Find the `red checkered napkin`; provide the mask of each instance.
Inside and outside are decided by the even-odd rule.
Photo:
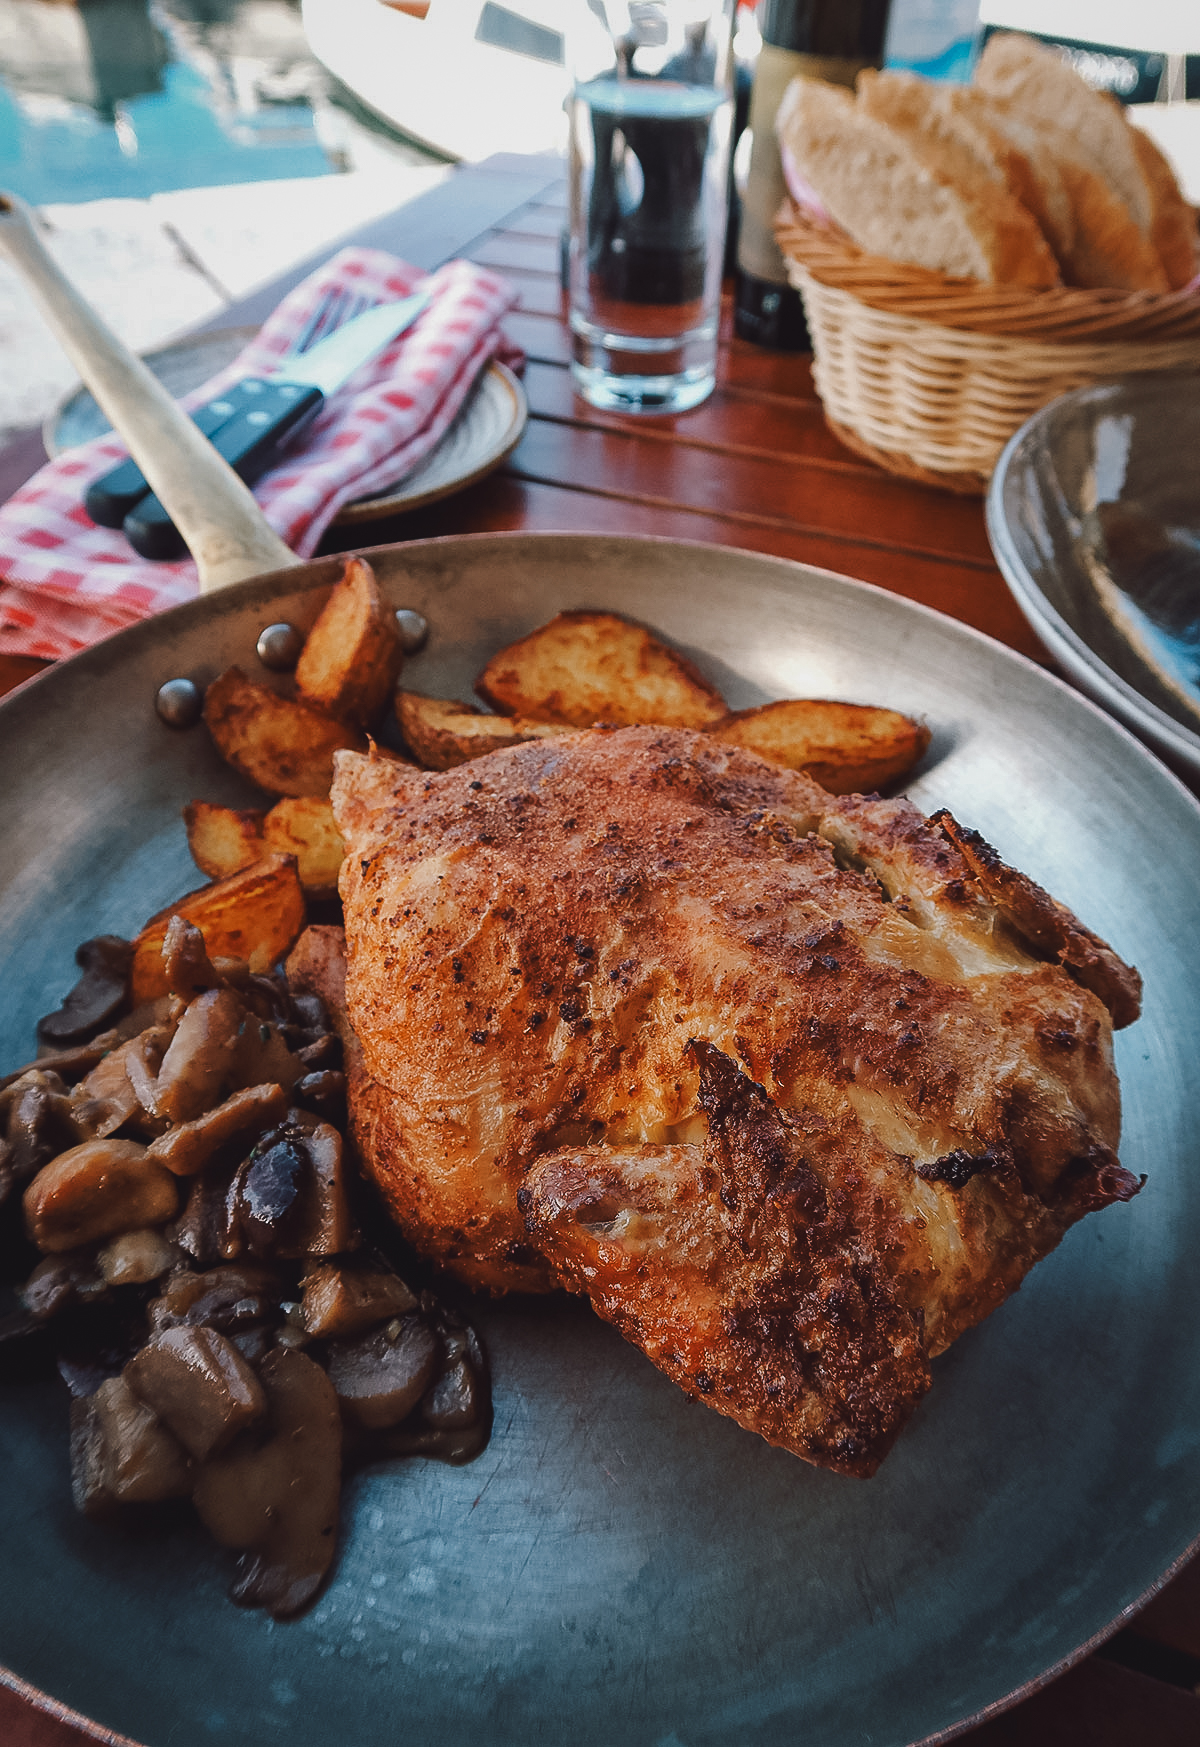
[[[342,505],[396,484],[434,448],[464,402],[480,371],[495,354],[519,364],[520,354],[503,339],[498,325],[517,293],[498,276],[464,261],[454,261],[429,276],[433,299],[409,330],[361,368],[332,396],[296,448],[255,485],[255,495],[272,527],[299,556],[309,556]],[[112,434],[66,452],[44,467],[0,509],[0,651],[55,659],[73,653],[126,625],[196,595],[197,571],[191,560],[157,564],[137,557],[121,532],[95,527],[82,506],[87,487],[128,453]],[[185,401],[190,408],[212,398],[241,377],[262,374],[278,365],[330,289],[344,287],[375,302],[403,298],[426,277],[418,270],[381,251],[347,248],[289,294],[233,364]]]

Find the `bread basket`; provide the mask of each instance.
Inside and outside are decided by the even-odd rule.
[[[848,447],[901,477],[981,496],[1005,443],[1034,412],[1064,392],[1102,379],[1142,372],[1200,370],[1200,291],[1191,289],[1163,294],[1066,288],[1038,291],[978,284],[866,255],[835,229],[815,223],[788,202],[779,215],[776,232],[791,281],[802,294],[813,350],[813,377],[831,429]]]

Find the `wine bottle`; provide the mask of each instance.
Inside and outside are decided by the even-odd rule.
[[[774,223],[785,189],[774,123],[783,92],[794,75],[803,74],[850,86],[862,68],[881,64],[890,0],[764,0],[758,12],[762,43],[754,73],[749,119],[752,141],[747,181],[741,207],[734,312],[735,333],[770,349],[809,350],[809,343],[800,296],[788,283],[785,266],[774,236]]]

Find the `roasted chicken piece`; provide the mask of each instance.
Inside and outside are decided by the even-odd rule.
[[[1065,910],[948,818],[929,822],[907,802],[829,795],[809,779],[692,731],[632,726],[527,743],[437,775],[375,757],[340,753],[332,798],[346,849],[347,1008],[362,1050],[351,1086],[352,1119],[361,1155],[408,1238],[472,1285],[496,1289],[563,1285],[582,1293],[688,1392],[807,1459],[848,1474],[872,1473],[929,1383],[928,1359],[997,1306],[1082,1213],[1134,1194],[1139,1184],[1116,1161],[1120,1101],[1111,1057],[1111,1023],[1137,1014],[1138,976]]]

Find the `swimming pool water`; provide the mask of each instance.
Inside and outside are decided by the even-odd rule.
[[[78,0],[75,7],[34,0],[0,0],[0,184],[33,203],[78,202],[111,196],[142,197],[174,189],[327,174],[334,166],[322,145],[310,92],[320,92],[323,75],[309,54],[292,0]]]

